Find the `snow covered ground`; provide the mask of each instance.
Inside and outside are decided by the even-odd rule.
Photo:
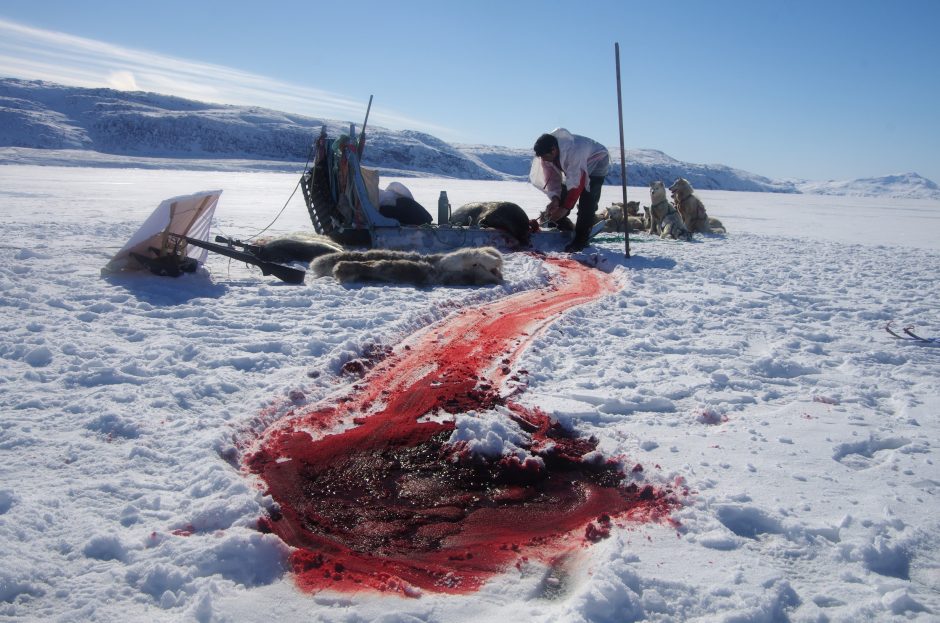
[[[390,346],[461,309],[547,285],[551,273],[536,256],[506,255],[506,285],[486,288],[342,287],[328,277],[289,287],[222,256],[210,256],[207,272],[172,279],[140,274],[103,279],[98,272],[163,198],[222,187],[216,232],[246,238],[268,225],[288,199],[298,176],[287,174],[0,166],[0,217],[5,234],[0,250],[0,620],[33,621],[544,621],[936,621],[940,615],[940,347],[891,338],[882,328],[891,319],[929,336],[940,336],[940,202],[701,191],[710,216],[720,218],[731,233],[684,244],[634,235],[631,260],[624,260],[621,241],[598,242],[597,254],[623,287],[616,293],[571,310],[536,337],[513,365],[529,372],[521,403],[543,409],[580,433],[597,436],[601,453],[645,468],[630,477],[654,485],[685,484],[690,492],[669,523],[626,523],[564,563],[556,590],[544,592],[545,569],[537,563],[514,565],[473,595],[303,593],[285,566],[289,549],[276,537],[254,529],[271,502],[238,464],[235,448],[300,403],[311,404],[351,390],[355,382],[341,367],[377,346]],[[439,190],[447,190],[454,207],[472,200],[512,200],[535,213],[545,201],[525,183],[401,179],[433,214]],[[311,229],[298,192],[268,234]],[[619,187],[605,187],[602,206],[619,199]],[[645,189],[630,188],[630,198],[650,203]]]

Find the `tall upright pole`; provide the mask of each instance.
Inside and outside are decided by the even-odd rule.
[[[357,150],[357,156],[361,159],[363,153],[365,141],[365,136],[368,119],[373,99],[373,95],[370,95],[364,122],[362,128],[358,141]]]
[[[622,190],[623,210],[623,217],[625,241],[625,257],[630,259],[630,254],[629,235],[630,231],[629,218],[627,214],[627,185],[626,162],[626,156],[624,144],[624,131],[622,107],[622,98],[619,43],[615,43],[615,51],[616,73],[619,129],[620,139],[621,165]]]

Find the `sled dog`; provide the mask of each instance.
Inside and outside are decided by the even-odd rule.
[[[692,236],[684,224],[680,215],[674,206],[667,199],[664,185],[662,181],[654,181],[650,183],[651,205],[649,209],[649,228],[648,233],[658,235],[662,238],[667,238],[691,240]]]
[[[595,223],[605,221],[604,232],[624,232],[624,220],[623,207],[621,202],[616,202],[604,210],[599,211],[596,217]],[[627,217],[631,231],[639,231],[645,229],[644,223],[643,219],[638,217],[639,201],[627,201]]]
[[[725,234],[726,230],[718,219],[708,217],[704,205],[695,194],[691,185],[685,178],[677,178],[670,188],[673,200],[688,230],[693,233],[716,233]]]

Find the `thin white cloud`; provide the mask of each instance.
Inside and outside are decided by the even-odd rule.
[[[222,104],[252,105],[317,117],[343,120],[358,119],[364,114],[365,102],[322,90],[286,83],[229,67],[126,48],[59,32],[38,29],[0,18],[0,75],[30,80],[43,80],[73,86],[148,91]],[[452,129],[433,125],[394,112],[377,108],[370,118],[375,124],[395,129],[416,129],[439,135],[456,135]]]
[[[117,90],[136,91],[140,90],[136,82],[136,80],[132,72],[124,70],[118,70],[110,73],[107,79],[108,85],[112,88]]]

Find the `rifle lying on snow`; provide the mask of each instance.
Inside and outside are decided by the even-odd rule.
[[[260,259],[262,252],[262,246],[241,241],[240,240],[219,235],[216,235],[215,240],[216,243],[221,243],[228,247],[237,247],[248,253],[252,254]],[[272,261],[270,260],[262,260],[265,261]]]
[[[215,237],[217,242],[222,242],[226,244],[218,244],[186,236],[178,236],[183,240],[192,245],[259,267],[265,276],[272,275],[287,283],[296,284],[303,284],[306,271],[259,258],[257,254],[260,249],[258,245],[250,245],[219,236]],[[235,245],[241,246],[242,250],[236,249]]]

